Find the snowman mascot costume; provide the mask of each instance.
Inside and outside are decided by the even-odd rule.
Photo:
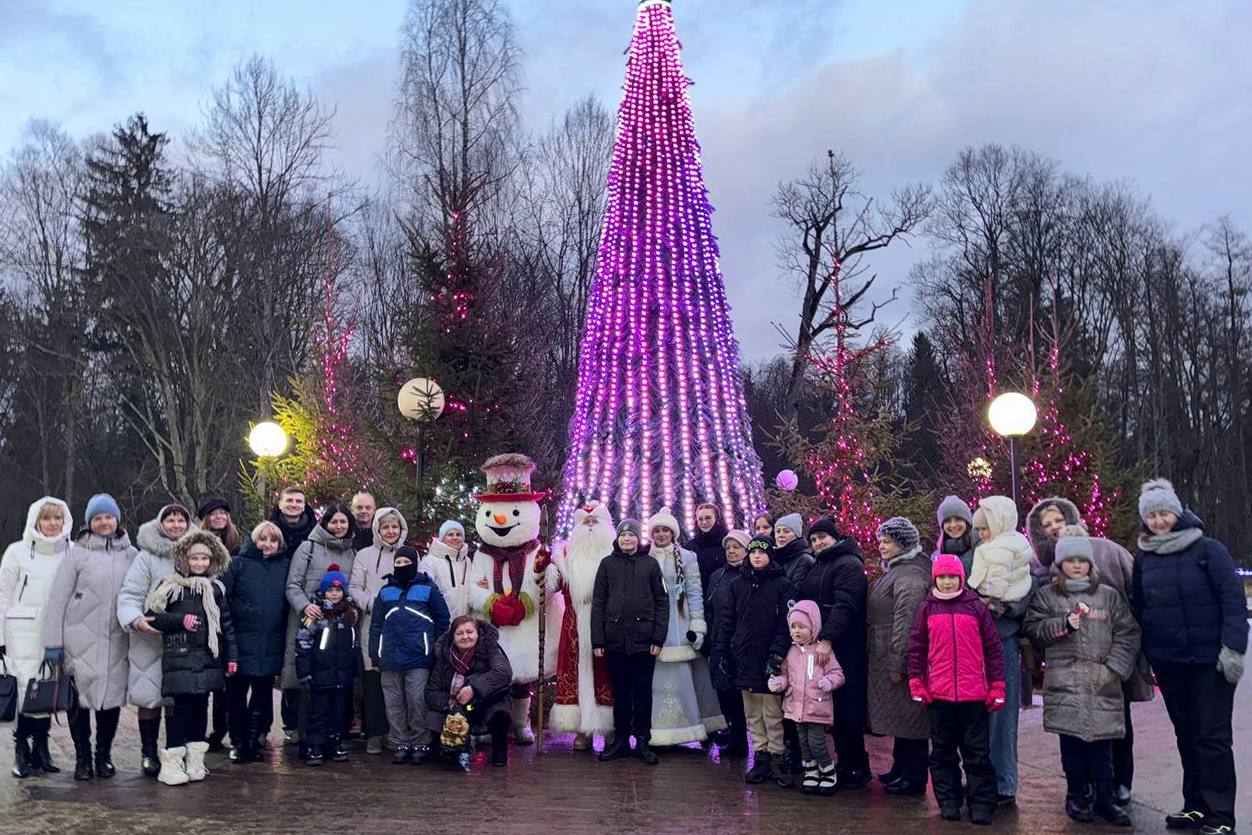
[[[556,697],[549,717],[552,730],[575,733],[574,749],[589,750],[594,734],[608,735],[613,729],[613,697],[606,659],[593,657],[591,638],[591,606],[596,577],[601,561],[613,553],[616,531],[608,509],[595,502],[579,507],[573,514],[574,525],[569,541],[556,555],[565,609],[560,631]]]
[[[499,644],[511,663],[513,673],[512,716],[515,744],[530,745],[535,739],[529,720],[532,685],[542,677],[539,662],[539,619],[541,594],[547,596],[543,609],[546,619],[544,675],[554,670],[562,613],[561,598],[553,595],[559,581],[559,574],[539,540],[541,518],[540,501],[546,494],[531,490],[531,475],[536,464],[526,455],[511,453],[492,457],[480,467],[487,476],[487,489],[476,497],[480,503],[475,525],[480,542],[469,571],[469,603],[472,613],[494,625],[499,631]]]

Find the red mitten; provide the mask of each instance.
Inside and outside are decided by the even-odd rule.
[[[534,566],[533,570],[535,574],[543,574],[546,570],[551,561],[551,552],[546,548],[540,548],[535,558]]]
[[[494,625],[501,627],[517,626],[525,619],[525,605],[514,595],[510,594],[500,598],[491,609],[491,619]]]
[[[237,662],[228,662],[226,668],[226,673],[228,676],[232,676],[236,674],[238,670],[238,666]]]
[[[909,680],[909,689],[913,700],[927,705],[931,703],[932,697],[921,678],[913,678]]]
[[[996,712],[1002,709],[1006,703],[1005,682],[994,682],[991,685],[985,698],[985,706],[989,712]]]
[[[198,623],[198,619],[196,615],[192,614],[186,614],[183,619],[183,626],[185,631],[191,632],[196,631]]]

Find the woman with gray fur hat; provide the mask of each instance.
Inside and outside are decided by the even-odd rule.
[[[1236,772],[1232,748],[1232,718],[1235,687],[1243,673],[1248,640],[1246,604],[1242,586],[1227,548],[1219,541],[1204,535],[1203,521],[1185,508],[1169,481],[1156,479],[1144,483],[1139,499],[1139,513],[1143,523],[1132,583],[1132,606],[1143,631],[1143,648],[1155,673],[1176,737],[1183,770],[1184,809],[1166,817],[1167,827],[1197,829],[1206,833],[1232,833],[1235,825]]]

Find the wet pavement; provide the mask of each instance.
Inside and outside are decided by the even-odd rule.
[[[153,833],[333,831],[463,833],[767,833],[948,833],[967,831],[1003,833],[1126,832],[1112,827],[1073,824],[1062,813],[1064,786],[1055,736],[1042,732],[1040,708],[1022,712],[1020,737],[1021,783],[1017,807],[1002,810],[990,828],[940,821],[932,798],[888,798],[878,785],[824,799],[771,787],[746,787],[742,781],[743,761],[719,761],[717,754],[694,747],[663,752],[659,767],[647,767],[633,760],[601,764],[588,752],[572,751],[570,735],[550,740],[542,756],[533,748],[512,750],[508,768],[491,768],[480,751],[469,774],[428,766],[392,766],[388,756],[367,756],[360,741],[352,743],[352,761],[310,770],[297,760],[290,745],[270,763],[232,767],[222,753],[208,756],[212,774],[204,783],[166,788],[138,774],[138,741],[134,710],[125,711],[113,757],[120,773],[113,780],[76,783],[72,778],[72,748],[66,728],[54,726],[52,749],[62,774],[18,780],[11,776],[12,750],[6,735],[0,758],[0,831],[17,833],[122,832]],[[1164,832],[1163,815],[1181,805],[1179,766],[1171,729],[1160,699],[1134,707],[1137,776],[1130,812],[1137,833]],[[1237,692],[1235,718],[1235,752],[1244,776],[1252,762],[1252,686],[1245,682]],[[1245,780],[1237,814],[1246,827],[1252,825],[1252,789]],[[889,740],[873,739],[870,752],[875,768],[888,765]]]

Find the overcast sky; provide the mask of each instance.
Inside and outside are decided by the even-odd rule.
[[[1108,0],[896,0],[674,0],[691,92],[726,280],[745,361],[772,355],[780,342],[773,321],[794,330],[795,289],[779,280],[771,243],[781,230],[769,216],[769,199],[779,180],[792,178],[829,147],[840,148],[863,172],[865,190],[878,195],[910,180],[934,181],[962,146],[987,142],[1016,143],[1054,158],[1072,173],[1133,182],[1179,230],[1188,231],[1225,213],[1252,232],[1252,62],[1247,56],[1252,2]],[[143,110],[155,128],[178,135],[198,122],[201,102],[238,62],[256,51],[338,108],[336,161],[351,174],[369,180],[381,149],[396,77],[398,32],[407,1],[247,0],[0,0],[0,153],[8,154],[30,118],[47,118],[84,137]],[[578,98],[591,91],[616,110],[635,0],[510,0],[526,59],[526,121],[538,130]],[[875,262],[885,289],[906,283],[908,267],[929,246],[924,242]],[[890,318],[906,319],[908,288]]]

